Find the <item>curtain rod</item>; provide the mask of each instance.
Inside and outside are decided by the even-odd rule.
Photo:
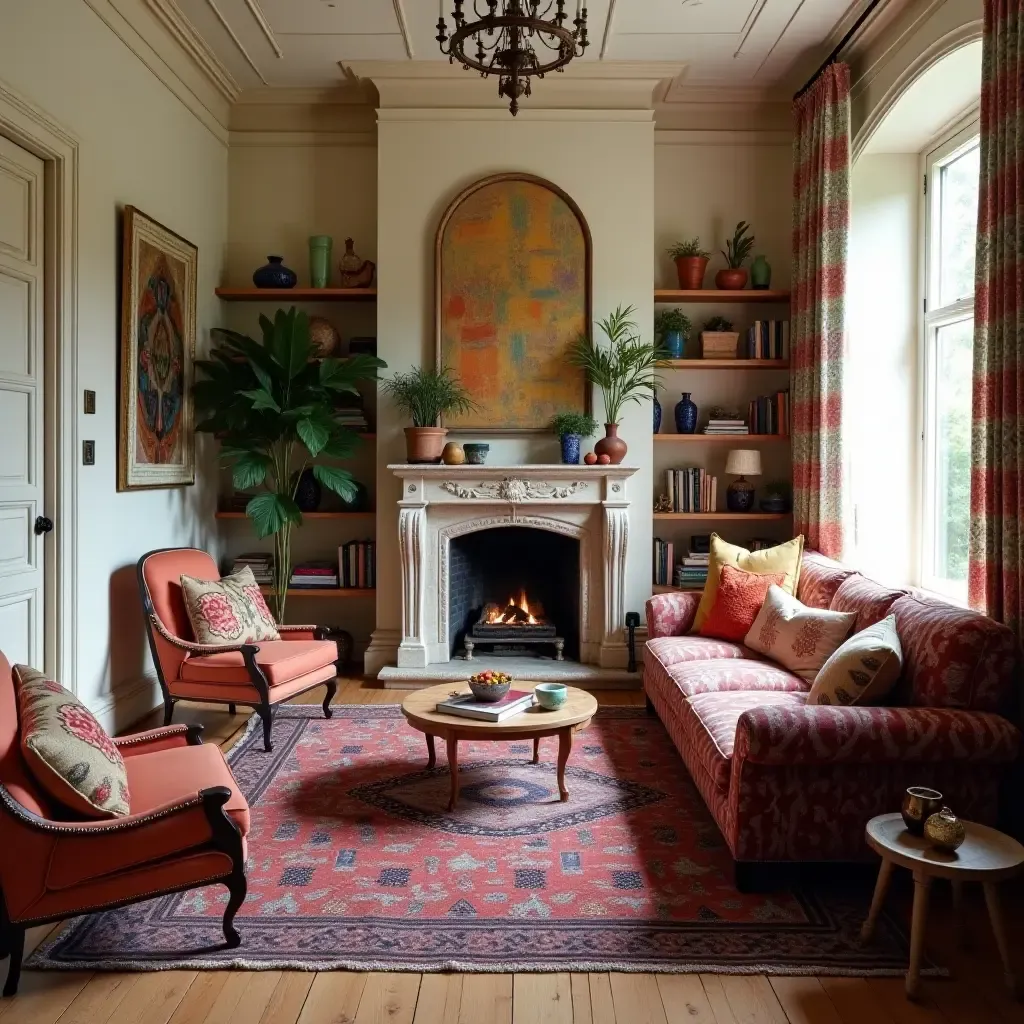
[[[793,95],[794,102],[804,95],[813,85],[819,77],[829,66],[835,62],[840,53],[844,49],[882,0],[870,0],[855,22],[805,84]]]

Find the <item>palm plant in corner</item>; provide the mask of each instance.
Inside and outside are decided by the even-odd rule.
[[[606,416],[606,436],[598,441],[594,449],[599,458],[606,454],[611,465],[621,463],[627,451],[626,442],[618,437],[619,422],[625,405],[632,402],[639,403],[646,397],[655,395],[659,382],[655,369],[657,363],[667,355],[657,344],[643,341],[640,337],[637,325],[632,319],[635,309],[632,305],[624,309],[620,306],[598,324],[607,339],[607,345],[591,344],[586,334],[580,336],[570,350],[569,360],[584,369],[590,382],[602,391]]]
[[[231,467],[234,488],[244,491],[259,489],[245,507],[259,537],[274,537],[273,610],[279,622],[283,622],[290,573],[292,528],[302,524],[302,514],[294,497],[304,469],[311,466],[317,482],[348,501],[356,500],[357,485],[350,471],[324,461],[349,459],[360,442],[359,434],[338,420],[338,398],[345,393],[357,394],[360,381],[375,379],[384,362],[371,355],[316,359],[306,314],[292,309],[277,311],[273,321],[261,315],[262,342],[223,328],[212,332],[217,341],[208,359],[195,361],[202,378],[195,383],[193,394],[200,420],[195,429],[215,435],[221,442],[221,459]]]

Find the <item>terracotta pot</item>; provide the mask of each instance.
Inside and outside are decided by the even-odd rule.
[[[410,464],[428,463],[435,464],[440,463],[448,428],[428,427],[406,427],[405,431],[407,447],[407,457]]]
[[[716,287],[722,290],[740,290],[746,287],[748,272],[745,268],[726,268],[717,272],[715,279]]]
[[[703,288],[703,280],[709,260],[705,257],[693,256],[695,257],[677,257],[675,262],[680,290],[698,290]]]
[[[594,452],[599,456],[606,453],[609,457],[611,464],[617,465],[622,462],[627,452],[627,445],[625,441],[618,437],[618,424],[605,424],[606,436],[598,441],[594,447]]]

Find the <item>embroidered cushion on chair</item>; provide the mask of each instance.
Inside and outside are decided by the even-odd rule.
[[[125,765],[119,750],[93,715],[72,693],[40,672],[27,666],[14,666],[13,677],[17,695],[21,752],[30,771],[41,787],[53,798],[80,815],[91,818],[112,818],[129,814],[130,799]]]
[[[204,580],[185,575],[180,576],[183,597],[196,642],[208,645],[222,645],[279,640],[280,636],[273,618],[250,568],[246,566],[238,572],[215,581]]]

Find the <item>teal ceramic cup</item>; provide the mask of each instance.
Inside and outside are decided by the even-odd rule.
[[[556,683],[538,683],[534,690],[538,704],[546,710],[557,710],[565,704],[568,698],[567,688],[564,684]]]

